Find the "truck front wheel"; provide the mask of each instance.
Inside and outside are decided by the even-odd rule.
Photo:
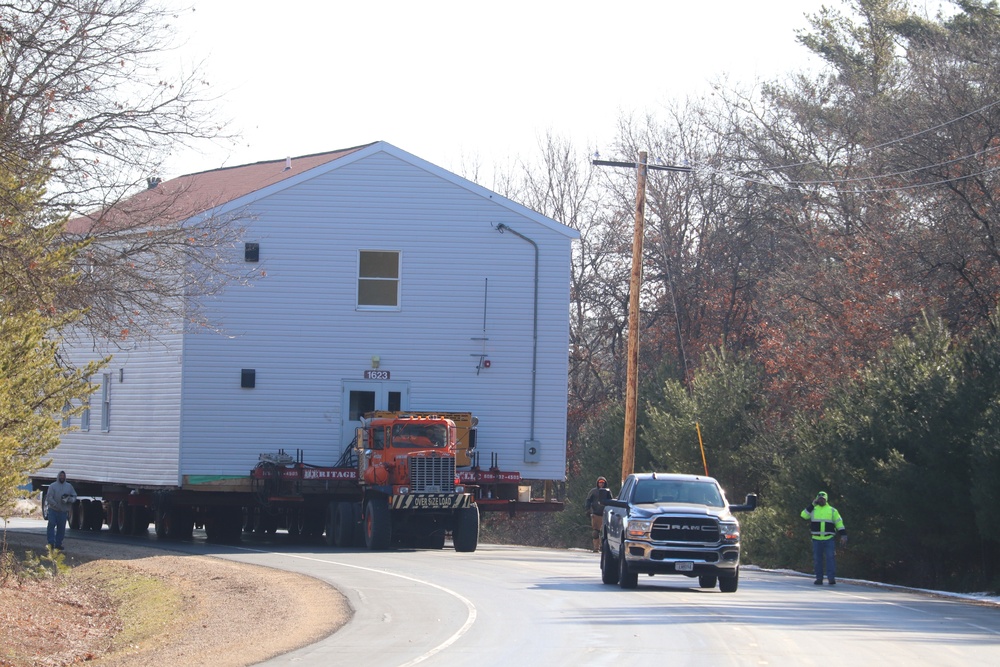
[[[387,502],[385,498],[376,497],[369,500],[366,505],[364,517],[364,534],[366,547],[370,550],[383,550],[389,547],[391,539],[391,533],[390,516]]]
[[[601,567],[602,581],[604,584],[613,585],[618,583],[619,574],[617,561],[612,554],[606,537],[602,540],[601,561]]]
[[[478,546],[479,528],[479,513],[478,506],[473,504],[469,507],[457,510],[452,536],[455,552],[474,552]]]
[[[638,573],[631,571],[628,566],[623,545],[618,557],[619,573],[619,585],[621,589],[636,589],[638,580]]]
[[[726,593],[733,593],[737,591],[739,582],[739,570],[738,567],[732,576],[719,576],[719,587],[721,592]]]

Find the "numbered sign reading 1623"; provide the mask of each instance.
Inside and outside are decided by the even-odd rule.
[[[364,373],[364,378],[374,380],[390,380],[390,372],[385,370],[365,370]]]

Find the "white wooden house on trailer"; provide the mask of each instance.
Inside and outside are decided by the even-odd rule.
[[[52,453],[53,470],[66,469],[74,481],[173,486],[208,477],[248,474],[262,452],[301,450],[306,463],[332,467],[352,440],[360,415],[371,410],[468,411],[478,416],[478,451],[483,468],[493,463],[533,480],[565,480],[569,309],[571,245],[578,232],[382,141],[340,151],[202,172],[157,184],[153,193],[179,187],[213,198],[211,211],[191,211],[185,223],[196,225],[200,216],[240,213],[246,233],[241,259],[261,269],[251,285],[233,285],[201,304],[218,331],[181,322],[155,339],[126,351],[90,342],[72,348],[77,361],[113,353],[85,416]]]

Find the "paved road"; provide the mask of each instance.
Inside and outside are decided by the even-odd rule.
[[[743,569],[740,590],[734,594],[698,589],[694,578],[640,577],[638,590],[626,591],[600,583],[597,555],[583,552],[481,545],[476,554],[415,550],[374,553],[362,550],[332,551],[322,548],[259,543],[237,548],[216,547],[196,541],[181,550],[305,573],[334,584],[348,597],[356,612],[350,624],[326,640],[264,663],[272,667],[349,664],[373,667],[483,665],[617,665],[632,663],[663,665],[845,665],[886,667],[892,665],[1000,665],[1000,608],[841,581],[836,588],[812,586],[812,578]],[[99,539],[118,539],[103,533]],[[141,543],[156,544],[155,537]]]

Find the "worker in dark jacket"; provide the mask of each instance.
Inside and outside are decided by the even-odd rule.
[[[602,476],[597,478],[597,486],[591,490],[586,500],[585,508],[591,519],[593,543],[593,552],[599,552],[601,543],[601,534],[603,523],[603,519],[604,501],[611,499],[612,495],[610,491],[607,487],[607,480]]]
[[[828,494],[824,491],[820,491],[817,495],[812,504],[804,509],[800,515],[803,519],[809,519],[812,538],[815,578],[814,585],[822,585],[825,560],[825,571],[829,585],[836,585],[835,568],[835,537],[839,535],[842,546],[847,544],[847,532],[843,521],[838,510],[828,503]]]

